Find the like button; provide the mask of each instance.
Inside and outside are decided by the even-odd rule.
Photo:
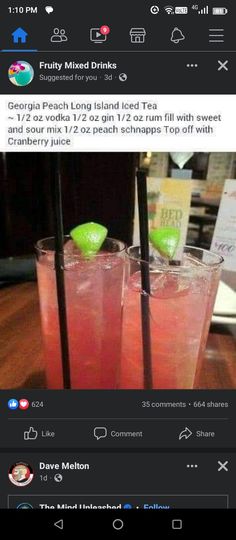
[[[36,440],[38,436],[38,431],[36,430],[32,427],[30,427],[29,430],[24,432],[24,440]]]

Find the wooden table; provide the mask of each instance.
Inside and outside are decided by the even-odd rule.
[[[46,388],[44,371],[42,346],[37,288],[36,283],[25,283],[8,287],[0,290],[0,389],[23,388]],[[228,389],[236,388],[236,354],[235,339],[231,336],[210,333],[200,376],[199,388],[212,389]]]
[[[0,290],[0,389],[21,387],[28,388],[34,388],[43,387],[45,383],[43,363],[43,359],[38,296],[36,283],[25,283],[7,287]]]

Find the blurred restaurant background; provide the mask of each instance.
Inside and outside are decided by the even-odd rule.
[[[192,192],[186,245],[192,245],[206,249],[210,249],[219,207],[224,185],[226,179],[236,179],[236,153],[204,153],[200,152],[196,153],[153,153],[149,152],[141,155],[141,161],[142,167],[146,170],[149,177],[165,178],[166,177],[184,179],[191,181],[192,187]]]
[[[135,198],[135,171],[138,166],[142,167],[150,178],[176,178],[189,180],[192,186],[192,194],[187,236],[187,244],[209,249],[210,247],[225,179],[236,179],[236,153],[170,153],[148,152],[143,154],[125,153],[66,153],[61,155],[64,223],[65,231],[69,231],[75,225],[88,221],[97,221],[106,225],[109,230],[109,235],[120,239],[131,245],[133,241]],[[49,153],[9,153],[0,155],[0,225],[1,231],[0,258],[32,253],[34,243],[40,238],[53,235],[53,222],[52,218]]]

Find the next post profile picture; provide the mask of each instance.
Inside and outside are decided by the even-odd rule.
[[[20,487],[24,487],[31,483],[34,477],[34,473],[32,467],[27,463],[21,462],[17,462],[10,467],[8,474],[9,479],[13,485]]]
[[[12,63],[8,70],[8,77],[11,83],[17,86],[23,87],[26,86],[31,83],[34,77],[34,72],[33,68],[28,62],[24,61],[17,61],[13,63]]]

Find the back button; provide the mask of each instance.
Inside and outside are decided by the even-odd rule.
[[[59,529],[62,530],[64,529],[64,524],[63,519],[61,519],[54,523],[54,526]]]

